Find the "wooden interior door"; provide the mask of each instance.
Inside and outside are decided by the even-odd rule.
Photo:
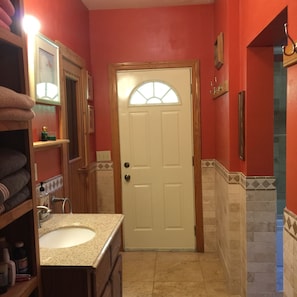
[[[84,91],[85,90],[84,71],[84,62],[76,55],[64,47],[60,45],[61,51],[62,87],[61,85],[64,107],[62,117],[63,120],[61,125],[62,135],[70,141],[66,152],[68,160],[68,165],[66,170],[64,186],[65,190],[65,196],[69,197],[72,203],[72,208],[73,212],[87,212],[87,199],[83,177],[80,173],[80,170],[86,166],[85,162],[86,158],[85,139],[84,137],[86,129],[85,125],[86,111],[86,107]]]

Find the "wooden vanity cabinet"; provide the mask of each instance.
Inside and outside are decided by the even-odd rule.
[[[79,266],[72,267],[50,266],[41,266],[41,271],[43,294],[44,297],[63,297],[67,296],[76,297],[122,297],[122,261],[120,253],[121,243],[121,229],[120,227],[104,250],[98,265],[96,268]],[[89,251],[85,251],[86,254]]]
[[[27,200],[10,210],[0,215],[0,236],[4,236],[9,244],[13,244],[17,241],[23,240],[28,254],[29,269],[32,276],[31,280],[15,284],[14,286],[8,288],[7,292],[0,296],[7,297],[33,297],[41,296],[39,290],[39,274],[40,270],[39,259],[38,234],[36,211],[34,167],[32,139],[31,130],[31,121],[14,121],[13,119],[4,121],[0,119],[0,147],[14,149],[26,155],[27,161],[25,168],[31,175],[31,179],[28,185],[30,195]],[[23,16],[23,0],[11,0],[15,10],[15,14],[12,18],[12,24],[9,31],[0,27],[0,85],[22,94],[28,94],[28,78],[27,63],[26,38],[22,29],[21,23]]]
[[[118,297],[122,296],[122,259],[120,254],[119,254],[121,246],[121,231],[119,230],[115,235],[109,247],[104,254],[102,259],[99,264],[93,276],[94,292],[94,297]],[[102,273],[104,271],[107,273]]]

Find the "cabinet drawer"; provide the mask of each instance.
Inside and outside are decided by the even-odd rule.
[[[101,296],[106,284],[108,281],[110,276],[111,270],[111,261],[110,263],[111,258],[111,254],[110,249],[107,249],[102,258],[98,266],[94,272],[94,288],[95,292],[94,297],[99,297]]]
[[[111,243],[111,266],[113,266],[117,258],[121,248],[122,242],[122,235],[121,228],[119,228],[119,229],[116,233]]]

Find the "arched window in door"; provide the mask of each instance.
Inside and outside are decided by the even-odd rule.
[[[150,82],[145,82],[136,87],[132,93],[130,97],[129,105],[131,106],[135,105],[139,106],[140,105],[151,105],[174,104],[179,104],[180,100],[177,93],[172,87],[165,83],[160,81],[148,81]]]

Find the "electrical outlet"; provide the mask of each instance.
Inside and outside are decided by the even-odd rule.
[[[96,153],[96,157],[97,161],[101,162],[104,161],[110,161],[111,159],[111,152],[109,151],[97,151]]]

